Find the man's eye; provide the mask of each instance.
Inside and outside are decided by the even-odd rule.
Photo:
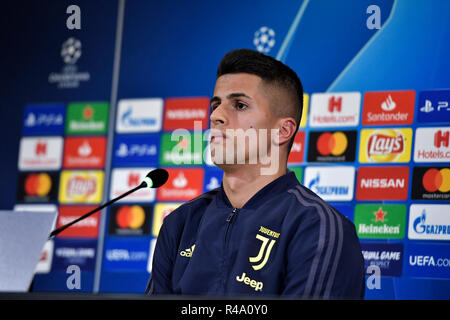
[[[217,105],[212,105],[211,108],[211,112],[212,112],[219,106]]]
[[[237,108],[235,109],[242,110],[243,110],[247,108],[247,105],[243,104],[244,103],[237,102],[235,106]]]

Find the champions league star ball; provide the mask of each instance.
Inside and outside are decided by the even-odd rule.
[[[268,53],[275,44],[275,33],[273,29],[264,26],[259,29],[259,30],[255,32],[253,43],[255,46],[257,51],[261,52],[262,53]]]
[[[82,53],[81,50],[81,42],[75,38],[71,37],[62,44],[61,54],[61,58],[62,56],[64,62],[68,64],[75,64],[77,60],[78,60]]]

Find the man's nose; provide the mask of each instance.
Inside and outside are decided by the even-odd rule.
[[[213,125],[224,125],[227,123],[227,119],[225,111],[225,106],[222,104],[221,104],[215,108],[212,112],[210,116],[211,127]]]

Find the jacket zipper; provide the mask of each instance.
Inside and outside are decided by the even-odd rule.
[[[227,237],[230,229],[231,223],[232,225],[233,218],[236,213],[238,209],[237,208],[233,208],[232,212],[229,214],[226,220],[227,221],[227,225],[225,233],[224,242],[224,248],[223,246],[224,253],[223,260],[224,258],[223,265],[222,269],[223,268],[225,268],[226,258],[225,260],[228,245],[228,241]],[[226,275],[225,277],[226,272],[222,272],[222,277],[223,277],[221,282],[222,288],[222,290],[224,290],[226,282]],[[225,271],[224,269],[222,270]]]

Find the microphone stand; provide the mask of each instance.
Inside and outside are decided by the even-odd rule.
[[[62,226],[52,231],[49,236],[48,239],[50,239],[74,224],[84,219],[97,212],[111,204],[136,191],[147,186],[146,182],[142,182],[140,185],[132,189],[113,199],[98,207],[78,218],[65,225]]]

